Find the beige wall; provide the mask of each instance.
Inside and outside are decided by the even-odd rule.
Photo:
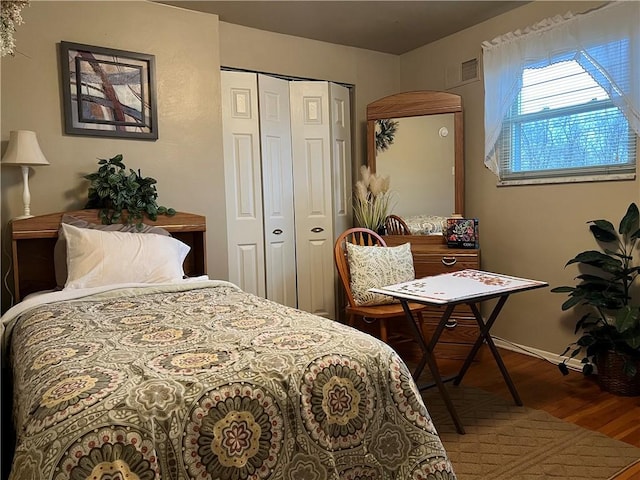
[[[210,226],[207,237],[210,273],[226,276],[226,239],[224,230],[214,226],[225,223],[224,209],[218,207],[224,202],[222,148],[220,128],[219,85],[215,73],[219,68],[218,49],[210,47],[218,42],[218,16],[200,14],[146,2],[32,2],[23,12],[24,23],[17,31],[17,55],[2,57],[2,146],[5,151],[10,130],[25,129],[37,132],[40,145],[51,166],[33,169],[30,181],[32,214],[36,215],[84,207],[88,184],[81,176],[97,169],[97,158],[108,158],[122,152],[126,165],[158,180],[159,203],[179,210],[206,215]],[[155,141],[83,137],[64,135],[58,52],[60,40],[153,54],[156,61],[159,139]],[[20,169],[4,167],[2,174],[2,228],[10,219],[22,213]]]
[[[598,182],[552,185],[496,187],[496,178],[483,164],[484,140],[484,102],[482,80],[450,90],[463,96],[465,120],[466,215],[480,218],[480,230],[482,267],[487,270],[544,280],[550,283],[551,287],[573,284],[577,271],[575,266],[564,268],[565,263],[579,251],[597,247],[585,223],[591,219],[606,218],[617,224],[631,202],[638,201],[638,181]],[[568,11],[581,12],[601,3],[541,1],[529,4],[402,56],[401,61],[402,90],[425,89],[446,89],[445,75],[446,67],[479,56],[481,43],[504,33],[533,24],[545,18]],[[573,339],[574,314],[561,312],[561,305],[567,296],[550,293],[550,288],[516,295],[510,298],[494,330],[495,334],[516,343],[559,354]]]

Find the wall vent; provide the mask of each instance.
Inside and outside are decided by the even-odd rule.
[[[475,58],[461,63],[461,82],[465,83],[471,81],[478,79],[478,60],[479,59]]]
[[[453,88],[479,80],[479,72],[480,68],[479,63],[480,63],[478,57],[447,67],[445,74],[446,76],[445,81],[447,89]]]

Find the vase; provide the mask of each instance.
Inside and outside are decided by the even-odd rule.
[[[627,357],[621,353],[613,351],[606,351],[598,354],[596,358],[597,374],[597,381],[601,389],[620,396],[636,396],[640,395],[640,360],[635,360],[637,372],[634,377],[630,377],[622,370]]]

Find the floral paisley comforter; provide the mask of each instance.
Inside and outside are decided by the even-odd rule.
[[[114,290],[93,296],[38,305],[6,323],[10,358],[14,372],[14,415],[18,437],[10,479],[234,479],[455,479],[450,463],[408,369],[392,349],[372,337],[338,323],[252,296],[225,282],[208,282],[184,286]]]

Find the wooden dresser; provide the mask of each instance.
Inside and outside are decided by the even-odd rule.
[[[395,246],[410,242],[414,261],[415,274],[417,278],[466,269],[480,269],[480,249],[460,249],[448,248],[441,237],[436,238],[428,236],[412,235],[388,235],[383,237],[388,246]],[[463,304],[455,309],[435,349],[436,358],[459,359],[464,360],[478,336],[478,326],[469,307]],[[429,307],[428,311],[423,314],[424,320],[423,329],[426,339],[430,338],[431,334],[443,312],[444,307]],[[416,345],[410,343],[397,346],[397,350],[404,356],[412,359],[419,356],[419,350]]]

